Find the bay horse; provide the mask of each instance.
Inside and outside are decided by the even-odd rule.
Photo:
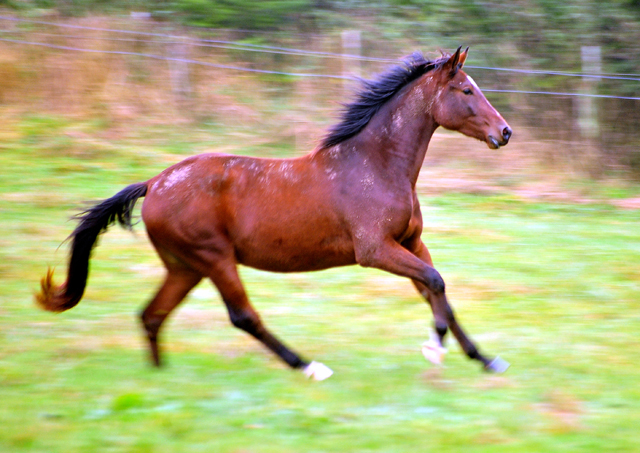
[[[46,310],[59,312],[72,308],[82,299],[88,276],[90,255],[99,235],[115,222],[131,229],[131,214],[137,199],[145,197],[141,212],[150,240],[166,268],[165,281],[140,316],[147,334],[153,363],[159,367],[158,332],[167,317],[203,277],[209,278],[218,289],[234,326],[248,332],[293,368],[302,370],[307,376],[321,381],[333,373],[323,363],[306,361],[271,334],[249,302],[236,268],[239,264],[273,272],[304,272],[357,264],[409,278],[431,307],[435,321],[435,334],[423,347],[424,357],[439,364],[445,351],[441,343],[449,328],[469,358],[480,361],[487,371],[502,372],[509,366],[504,360],[485,358],[462,330],[445,295],[445,284],[421,238],[423,223],[415,186],[432,134],[440,126],[480,140],[493,150],[507,144],[512,134],[510,126],[488,101],[474,81],[461,70],[469,51],[460,49],[430,61],[417,52],[372,80],[364,80],[353,101],[345,106],[341,121],[331,128],[318,147],[305,156],[286,159],[266,159],[209,153],[186,158],[145,182],[133,184],[81,214],[79,224],[71,234],[72,244],[66,282],[56,287],[49,269],[35,300]]]

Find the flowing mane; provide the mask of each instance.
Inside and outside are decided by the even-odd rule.
[[[435,60],[427,60],[420,52],[415,52],[400,63],[393,66],[373,80],[362,79],[360,90],[356,93],[354,101],[344,105],[341,121],[337,124],[332,126],[322,142],[322,147],[330,147],[338,144],[356,135],[364,128],[383,105],[405,86],[419,77],[447,61],[450,55],[446,54]]]

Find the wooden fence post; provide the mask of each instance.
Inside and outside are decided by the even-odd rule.
[[[188,60],[189,45],[185,39],[178,42],[169,44],[169,56],[173,59],[169,61],[170,77],[172,89],[176,103],[179,109],[183,109],[189,98],[191,93],[191,89],[189,79],[189,64],[185,61],[180,60]]]
[[[594,139],[600,136],[599,129],[597,105],[596,98],[586,96],[578,98],[578,124],[583,137],[589,139]],[[601,55],[601,50],[600,46],[582,46],[581,50],[582,66],[582,70],[583,74],[596,75],[601,75],[602,70]],[[597,94],[597,85],[601,78],[586,77],[582,77],[582,92],[589,94]]]

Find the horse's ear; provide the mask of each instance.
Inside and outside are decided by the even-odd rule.
[[[457,73],[461,66],[460,62],[461,52],[461,45],[456,51],[442,67],[444,73],[448,75],[451,79]],[[465,52],[465,59],[466,57],[466,50]]]
[[[461,69],[464,65],[468,54],[469,48],[468,46],[463,52],[461,52],[458,64],[458,69]]]

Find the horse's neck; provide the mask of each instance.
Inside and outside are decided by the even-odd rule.
[[[393,171],[396,175],[405,177],[415,186],[431,137],[438,126],[430,112],[430,95],[426,95],[423,84],[414,83],[387,104],[374,118],[368,128],[367,140],[371,141],[370,146],[364,146],[370,152],[379,153],[379,160],[386,169]]]

